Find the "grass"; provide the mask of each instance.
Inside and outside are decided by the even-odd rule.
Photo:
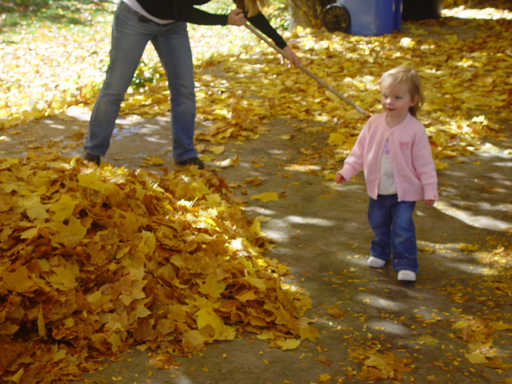
[[[0,0],[0,30],[2,34],[11,32],[19,27],[32,27],[37,28],[38,23],[44,22],[61,25],[63,27],[86,26],[97,19],[112,14],[118,0],[77,0],[73,1],[65,0]],[[276,28],[283,30],[288,27],[288,18],[287,4],[283,2],[277,2],[264,12]],[[212,13],[228,13],[233,7],[233,2],[229,0],[215,0],[206,4],[200,8]]]
[[[31,119],[59,113],[72,105],[92,102],[104,78],[110,47],[110,32],[113,14],[119,0],[0,0],[0,79],[0,129]],[[216,55],[223,55],[238,37],[227,28],[188,25],[194,50],[195,64],[214,59]],[[149,45],[132,82],[132,89],[137,91],[164,76],[155,50]],[[233,7],[232,0],[216,0],[205,4],[202,8],[212,13],[228,13]],[[284,25],[283,20],[288,19],[285,8],[279,5],[265,12],[274,25]],[[235,41],[238,47],[241,42]]]
[[[62,25],[64,28],[76,26],[86,26],[97,19],[111,12],[115,3],[115,0],[77,0],[73,1],[39,0],[18,0],[14,1],[0,0],[0,11],[2,15],[0,18],[0,31],[2,34],[15,32],[19,28],[27,28],[31,30],[37,29],[40,23],[43,22]]]

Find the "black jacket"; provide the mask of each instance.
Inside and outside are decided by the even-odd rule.
[[[199,25],[227,25],[228,17],[227,15],[212,14],[195,7],[207,3],[211,0],[136,0],[144,10],[154,17],[165,20],[176,20]],[[259,13],[258,14],[246,19],[255,27],[271,39],[272,39],[277,46],[282,49],[287,45],[284,40],[270,24],[263,14]]]

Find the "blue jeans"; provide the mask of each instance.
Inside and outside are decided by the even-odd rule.
[[[379,195],[377,200],[370,198],[368,213],[368,219],[371,227],[375,234],[375,238],[371,241],[370,250],[370,255],[386,262],[393,254],[392,261],[392,265],[395,272],[402,270],[407,270],[418,273],[417,249],[415,228],[412,216],[415,206],[415,202],[403,201],[399,202],[396,194],[392,195]]]
[[[145,48],[149,41],[154,45],[166,74],[171,95],[171,128],[173,157],[177,162],[193,157],[198,157],[193,143],[196,106],[195,99],[192,56],[186,22],[174,22],[162,25],[141,17],[141,15],[121,1],[114,15],[110,59],[104,83],[94,106],[89,125],[89,129],[84,148],[85,152],[99,156],[104,156],[109,148],[112,134],[125,93],[130,85]]]

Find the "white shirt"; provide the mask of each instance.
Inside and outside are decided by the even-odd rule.
[[[387,140],[386,140],[383,151],[381,161],[379,191],[378,193],[382,195],[391,195],[397,193],[395,182],[392,162],[390,149]]]
[[[157,22],[155,23],[164,24],[168,24],[172,22],[174,22],[174,20],[164,20],[156,18],[147,13],[140,5],[136,0],[124,0],[122,1],[139,13],[151,20]]]

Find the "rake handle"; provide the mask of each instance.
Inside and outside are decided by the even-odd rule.
[[[344,96],[323,80],[314,74],[300,63],[296,66],[301,70],[339,98],[354,108],[363,115],[368,118],[370,115],[360,107],[355,104]],[[244,24],[248,29],[258,37],[264,41],[284,57],[287,58],[286,53],[273,42],[259,32],[256,28],[249,24]]]

